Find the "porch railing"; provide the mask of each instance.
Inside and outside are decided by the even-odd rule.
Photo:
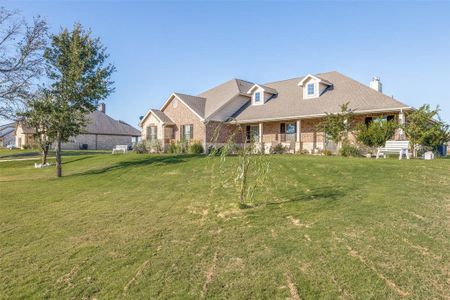
[[[290,134],[284,133],[280,133],[279,136],[279,142],[295,142],[296,140],[296,134],[294,133],[288,133]]]

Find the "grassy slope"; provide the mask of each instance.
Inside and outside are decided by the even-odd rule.
[[[450,235],[450,160],[420,161],[375,160],[301,156],[271,156],[272,172],[268,187],[257,194],[257,199],[268,203],[245,211],[237,209],[234,189],[229,186],[219,188],[220,179],[212,171],[219,161],[201,157],[142,156],[130,155],[86,155],[66,157],[64,166],[65,178],[55,179],[53,169],[35,170],[29,161],[0,163],[0,298],[19,297],[81,298],[85,297],[108,298],[284,298],[298,295],[302,299],[329,298],[409,298],[414,299],[447,298],[450,293],[449,263]]]

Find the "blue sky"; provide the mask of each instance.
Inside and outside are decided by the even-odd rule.
[[[232,78],[238,78],[261,83],[291,78],[306,74],[336,70],[366,84],[376,75],[381,77],[385,94],[391,95],[407,104],[417,107],[424,103],[441,106],[443,119],[450,123],[450,2],[405,2],[350,2],[346,1],[320,2],[236,2],[196,2],[62,1],[0,1],[0,5],[13,9],[18,9],[28,18],[38,14],[47,18],[52,32],[58,32],[61,27],[70,27],[77,21],[92,29],[94,35],[99,36],[108,49],[111,61],[117,68],[114,78],[116,91],[107,100],[107,114],[136,125],[140,115],[144,115],[149,108],[159,108],[173,91],[191,94],[196,94]]]

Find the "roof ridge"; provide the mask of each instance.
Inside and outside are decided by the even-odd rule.
[[[374,92],[380,93],[381,95],[397,102],[400,104],[405,106],[406,107],[410,107],[401,101],[393,97],[393,96],[391,97],[381,92],[377,92],[377,91],[371,88],[367,85],[361,82],[343,74],[337,71],[333,71],[336,73],[337,73],[342,76],[345,77],[350,80],[370,90]]]
[[[256,84],[254,82],[242,79],[238,78],[234,78],[237,82],[237,80],[252,84]]]
[[[264,83],[264,85],[268,85],[270,84],[277,83],[281,82],[288,81],[296,79],[299,79],[305,77],[306,75],[305,76],[295,77],[294,77],[287,79],[275,81],[269,82]]]
[[[309,73],[308,74],[299,76],[286,79],[282,80],[275,81],[264,83],[265,84],[270,84],[286,81],[297,79],[300,79],[306,77]],[[338,73],[337,71],[330,71],[326,72],[323,72],[314,74],[312,75],[317,75],[315,76],[326,74],[335,72]]]
[[[196,95],[192,95],[178,92],[177,92],[173,92],[173,94],[177,95],[181,95],[186,96],[198,98],[205,99],[207,98]]]

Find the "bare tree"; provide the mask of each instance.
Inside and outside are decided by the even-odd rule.
[[[46,21],[39,17],[34,18],[31,24],[28,23],[15,11],[0,7],[0,118],[13,119],[18,111],[24,106],[29,98],[35,84],[37,84],[37,79],[43,74],[44,66],[43,52],[46,46],[47,34],[47,25]]]

